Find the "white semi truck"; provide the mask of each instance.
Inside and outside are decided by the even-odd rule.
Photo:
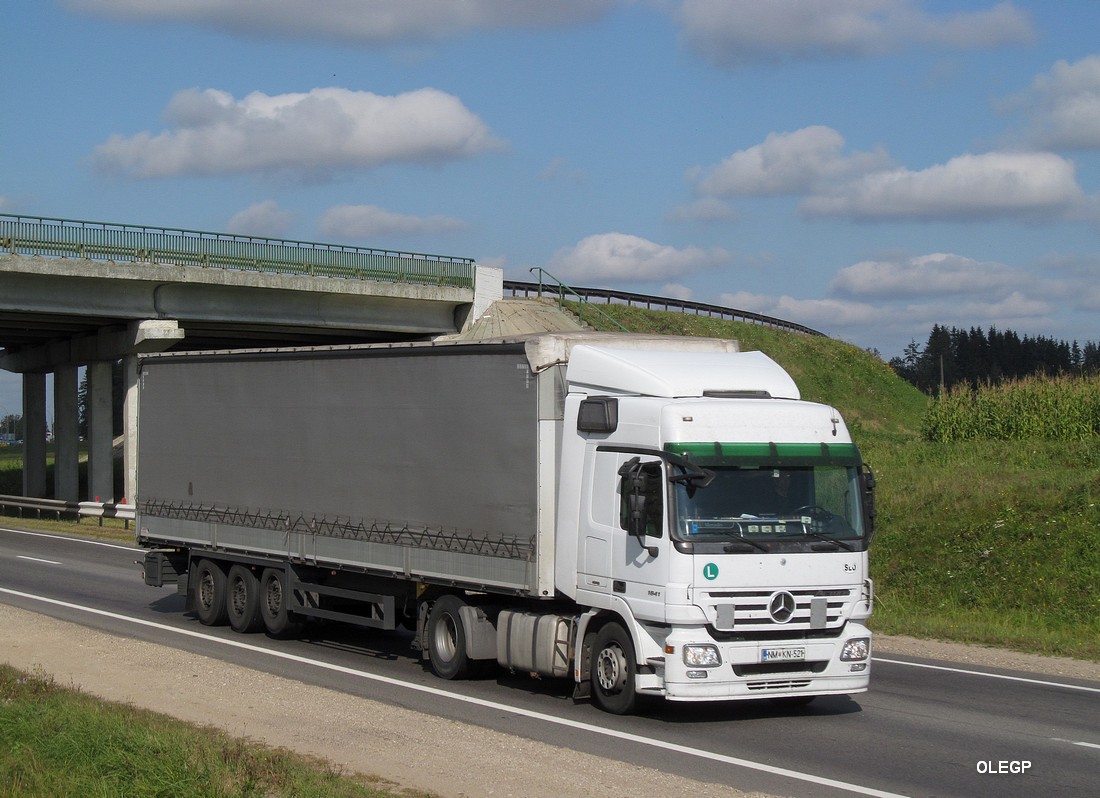
[[[401,624],[416,632],[412,642],[440,678],[464,678],[497,667],[573,680],[574,692],[612,713],[630,713],[644,695],[688,702],[780,697],[797,703],[820,695],[858,693],[868,687],[872,636],[864,624],[874,604],[867,552],[874,523],[874,482],[836,409],[802,400],[789,374],[761,352],[739,352],[736,341],[564,332],[482,343],[424,343],[153,355],[140,364],[137,539],[145,548],[145,582],[177,585],[202,623],[284,636],[317,617],[390,630]]]

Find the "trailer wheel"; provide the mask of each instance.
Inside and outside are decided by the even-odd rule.
[[[459,611],[465,604],[458,596],[447,594],[436,599],[429,614],[427,624],[427,641],[429,657],[433,672],[439,677],[450,680],[468,678],[472,673],[471,663],[466,653],[466,637]]]
[[[259,630],[264,623],[259,611],[259,581],[250,568],[236,563],[230,569],[227,580],[227,602],[226,606],[229,623],[233,630],[242,633],[251,633]]]
[[[222,625],[227,621],[226,575],[216,563],[208,559],[201,559],[196,567],[194,587],[194,605],[196,613],[201,623],[208,626]]]
[[[284,569],[268,568],[262,572],[258,597],[260,616],[268,634],[274,638],[291,637],[301,632],[302,623],[288,609],[289,594]]]
[[[635,689],[635,653],[632,639],[618,622],[610,622],[603,626],[596,634],[591,656],[591,694],[598,707],[607,712],[618,715],[628,714],[634,711],[637,700]]]

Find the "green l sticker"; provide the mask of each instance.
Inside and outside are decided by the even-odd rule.
[[[704,567],[703,572],[703,576],[708,580],[712,581],[717,578],[719,571],[718,566],[714,563],[707,563]]]

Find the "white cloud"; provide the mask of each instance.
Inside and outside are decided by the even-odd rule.
[[[730,254],[719,248],[705,250],[691,246],[682,249],[658,244],[636,236],[619,233],[606,233],[587,237],[572,247],[560,249],[551,260],[549,269],[554,275],[567,280],[638,282],[666,280],[727,264],[730,260]]]
[[[374,0],[266,0],[262,2],[244,2],[235,0],[67,0],[67,5],[75,9],[116,18],[147,22],[185,22],[239,34],[276,36],[286,38],[316,38],[377,44],[399,41],[445,39],[480,29],[539,28],[574,25],[595,20],[617,5],[617,0],[485,0]]]
[[[787,295],[773,296],[741,292],[722,294],[719,301],[724,306],[740,310],[749,311],[790,321],[827,332],[842,327],[860,327],[879,324],[890,319],[886,310],[867,303],[833,299],[798,299]]]
[[[1028,16],[1006,1],[982,10],[945,15],[927,14],[915,0],[767,0],[684,0],[679,13],[685,41],[712,62],[726,67],[752,62],[873,56],[891,52],[910,44],[930,44],[958,50],[1028,42],[1034,34]]]
[[[769,134],[763,143],[736,152],[714,167],[693,169],[688,178],[694,180],[697,193],[712,196],[747,195],[760,196],[802,193],[826,180],[888,167],[891,161],[882,150],[843,156],[844,139],[839,132],[827,126],[812,126],[792,132]]]
[[[669,298],[683,300],[688,300],[692,299],[694,293],[692,289],[681,284],[674,283],[670,283],[661,287],[660,291],[660,295]]]
[[[1059,60],[1049,72],[1035,77],[1030,89],[1005,103],[1007,107],[1018,106],[1025,110],[1032,124],[1031,139],[1038,146],[1059,149],[1100,149],[1100,55],[1092,55],[1074,63]]]
[[[847,217],[862,220],[906,220],[939,221],[982,220],[1001,218],[1061,218],[1082,213],[1087,200],[1076,181],[1073,163],[1052,153],[1034,152],[991,152],[977,155],[966,154],[918,172],[903,168],[873,172],[805,199],[800,207],[807,215]]]
[[[992,262],[982,262],[954,253],[936,253],[928,255],[857,263],[839,270],[822,299],[740,292],[723,294],[718,301],[726,306],[799,323],[833,336],[862,342],[893,354],[899,353],[908,340],[924,341],[934,324],[967,329],[973,327],[1011,329],[1023,334],[1050,334],[1069,313],[1087,314],[1100,309],[1100,286],[1091,259],[1051,256],[1030,269]]]
[[[294,214],[279,207],[275,201],[268,200],[254,204],[232,216],[226,227],[227,232],[240,235],[275,238],[283,237],[293,222]]]
[[[145,132],[129,137],[114,135],[95,149],[94,162],[101,170],[135,178],[283,171],[321,177],[339,169],[365,169],[392,162],[435,162],[471,156],[504,146],[491,135],[486,125],[455,97],[430,87],[390,97],[339,88],[318,88],[306,93],[271,95],[255,92],[239,100],[224,91],[189,89],[177,93],[164,113],[169,129],[157,134]]]
[[[413,235],[450,233],[465,229],[466,225],[462,220],[444,216],[423,217],[399,214],[374,205],[344,205],[331,208],[324,213],[319,222],[319,228],[323,235],[343,239],[363,240],[386,235]]]
[[[843,297],[870,299],[883,299],[969,295],[1002,296],[1013,289],[1031,285],[1035,281],[1024,272],[996,262],[981,262],[959,255],[944,253],[933,254],[889,261],[863,261],[841,269],[830,283],[829,293]]]

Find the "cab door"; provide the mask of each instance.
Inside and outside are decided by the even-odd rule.
[[[665,463],[656,458],[613,452],[602,452],[615,460],[618,479],[616,523],[612,540],[612,590],[627,600],[636,618],[661,622],[666,620],[666,596],[670,562],[667,522],[668,483]]]

